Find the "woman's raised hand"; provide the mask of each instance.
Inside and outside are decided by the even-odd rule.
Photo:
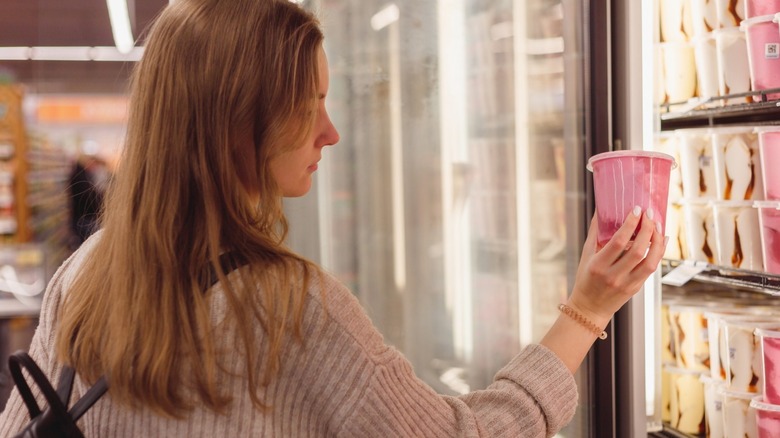
[[[599,326],[604,327],[615,313],[635,294],[639,291],[646,280],[656,269],[664,253],[667,239],[661,234],[660,222],[656,222],[655,213],[651,208],[643,214],[637,205],[608,243],[601,248],[597,246],[598,223],[594,214],[583,250],[569,304]],[[631,239],[639,225],[636,236]]]

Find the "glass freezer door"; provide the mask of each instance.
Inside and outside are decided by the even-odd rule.
[[[323,0],[309,5],[322,17],[331,72],[328,109],[341,135],[341,143],[325,150],[314,190],[307,198],[287,201],[291,245],[335,274],[354,291],[387,341],[401,350],[411,361],[418,375],[440,393],[457,394],[486,387],[503,365],[529,343],[538,342],[557,316],[557,304],[567,298],[588,223],[585,212],[583,72],[587,69],[583,52],[583,4],[574,0],[451,0],[381,1]],[[581,412],[562,436],[587,436],[587,369],[580,373]]]

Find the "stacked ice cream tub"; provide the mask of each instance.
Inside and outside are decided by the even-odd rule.
[[[666,301],[662,307],[662,386],[663,420],[679,431],[689,434],[711,438],[757,438],[780,437],[780,351],[780,314],[773,307],[752,306],[734,302],[707,306],[677,301]]]
[[[657,0],[659,21],[656,39],[658,43],[656,53],[656,101],[674,111],[690,107],[684,104],[695,98],[702,101],[721,96],[737,96],[715,100],[718,105],[750,102],[756,100],[780,98],[778,93],[758,94],[750,97],[739,94],[780,88],[780,30],[778,26],[780,7],[780,0]]]
[[[780,127],[763,127],[739,126],[681,130],[663,133],[657,139],[656,149],[673,156],[680,165],[672,171],[667,212],[666,232],[670,239],[665,255],[666,259],[699,261],[718,266],[780,275],[780,169]]]

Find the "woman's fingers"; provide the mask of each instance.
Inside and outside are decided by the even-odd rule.
[[[585,243],[585,247],[593,247],[597,239],[598,231],[598,226],[597,213],[595,211],[590,223],[587,237]]]
[[[657,228],[653,234],[650,248],[645,257],[632,271],[632,276],[637,276],[642,279],[644,279],[657,269],[665,251],[667,240]]]
[[[616,231],[611,239],[600,251],[600,255],[611,263],[617,261],[623,254],[630,241],[633,234],[636,229],[641,217],[641,207],[635,206],[633,210],[628,214],[622,226]]]
[[[644,259],[654,233],[659,232],[660,225],[652,219],[655,215],[652,209],[648,209],[643,218],[639,229],[633,241],[632,245],[625,250],[620,259],[615,264],[620,268],[625,269],[630,272],[634,267]]]
[[[587,236],[583,246],[583,250],[581,256],[581,263],[586,260],[590,258],[590,256],[598,250],[597,246],[598,228],[597,213],[594,213],[593,217],[592,217]]]

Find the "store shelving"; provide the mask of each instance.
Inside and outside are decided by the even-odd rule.
[[[70,252],[70,231],[68,227],[70,220],[67,188],[72,170],[72,163],[63,150],[51,141],[44,135],[32,132],[28,136],[29,147],[27,157],[29,171],[26,176],[29,189],[25,202],[30,212],[29,226],[31,231],[32,239],[45,246],[47,253],[47,270],[51,272],[65,259]]]
[[[660,122],[662,132],[676,129],[731,125],[751,125],[774,124],[780,123],[780,101],[773,101],[767,100],[767,95],[780,92],[780,89],[773,89],[745,93],[733,94],[703,99],[697,99],[687,103],[668,104],[661,106]],[[720,103],[732,99],[754,100],[754,102],[738,104],[722,105]],[[686,106],[688,107],[681,111],[669,111],[673,107]]]
[[[662,267],[665,274],[676,268],[686,264],[695,267],[697,271],[701,269],[692,279],[699,282],[708,283],[725,286],[730,289],[736,289],[745,290],[762,293],[774,297],[780,297],[780,275],[775,275],[762,272],[739,269],[714,265],[702,262],[684,261],[678,260],[664,259]]]
[[[71,162],[62,150],[48,142],[44,136],[31,133],[25,122],[22,108],[26,89],[20,85],[5,84],[0,86],[0,284],[13,284],[17,276],[21,283],[45,283],[56,268],[68,254],[69,224],[67,194],[67,185]],[[0,285],[0,314],[37,313],[40,296],[13,295],[14,290],[3,290]]]
[[[25,158],[27,143],[22,111],[22,104],[24,92],[21,86],[4,84],[0,86],[0,171],[3,175],[0,179],[0,196],[7,201],[0,208],[0,239],[3,243],[26,242],[30,240],[30,232],[26,224],[29,216],[29,210],[24,202],[19,201],[26,198],[28,188],[25,176],[27,169],[27,162]]]
[[[660,106],[659,113],[661,131],[672,131],[678,129],[686,129],[727,126],[749,126],[780,125],[780,100],[768,100],[767,95],[777,93],[780,89],[769,89],[758,91],[727,95],[690,102],[688,108],[681,111],[669,111],[669,108],[676,106],[680,109],[679,104],[668,104]],[[684,264],[694,264],[702,270],[692,278],[696,281],[717,284],[730,288],[751,290],[780,297],[780,276],[767,273],[714,265],[699,261],[665,259],[664,266],[666,271]],[[748,103],[721,105],[723,101],[732,101],[736,98],[755,101]]]

